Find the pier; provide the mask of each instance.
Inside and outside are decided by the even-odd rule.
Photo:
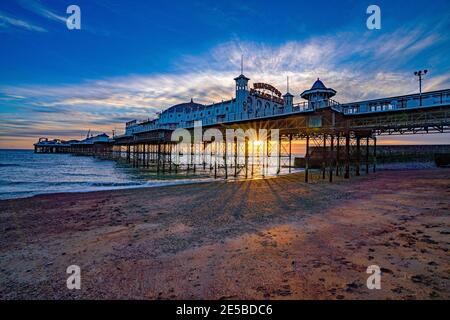
[[[338,92],[327,87],[318,79],[311,88],[300,95],[306,102],[294,103],[294,95],[288,92],[282,96],[279,90],[268,84],[255,83],[253,88],[249,89],[248,78],[242,74],[236,78],[236,96],[231,100],[209,105],[198,104],[193,101],[171,107],[152,120],[139,121],[134,120],[125,124],[125,133],[111,137],[104,134],[79,141],[68,141],[41,139],[34,145],[36,153],[71,153],[80,155],[101,156],[126,161],[130,166],[154,171],[158,175],[173,174],[182,175],[206,174],[218,178],[247,178],[279,174],[282,167],[291,172],[294,166],[304,168],[304,181],[309,182],[312,169],[319,178],[332,182],[337,177],[346,179],[376,171],[377,163],[377,137],[383,135],[435,134],[450,132],[450,89],[342,104],[332,99]],[[306,147],[304,159],[294,159],[292,155],[292,143],[302,141]],[[201,139],[194,139],[200,133]],[[230,131],[236,136],[230,137]],[[179,135],[180,130],[185,134]]]

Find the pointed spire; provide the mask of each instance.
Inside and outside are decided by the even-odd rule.
[[[288,75],[286,80],[287,88],[286,94],[283,95],[284,98],[287,99],[285,98],[290,98],[294,97],[289,91],[289,77]]]
[[[244,56],[245,55],[241,54],[241,73],[238,77],[234,79],[236,81],[242,79],[246,80],[247,81],[251,80],[250,79],[244,76]]]
[[[243,75],[244,63],[244,56],[245,55],[241,54],[241,75]]]

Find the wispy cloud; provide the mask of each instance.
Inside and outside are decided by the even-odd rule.
[[[67,18],[63,16],[56,13],[42,4],[39,0],[18,0],[17,3],[24,9],[49,20],[59,22],[66,23]],[[0,28],[7,29],[15,28],[24,29],[31,31],[43,32],[47,32],[48,30],[31,22],[18,18],[0,11]]]
[[[11,16],[4,13],[0,11],[0,28],[3,29],[15,28],[24,29],[29,31],[46,32],[47,30],[30,22],[17,18]]]
[[[51,20],[66,23],[66,17],[58,15],[43,5],[37,0],[19,0],[18,2],[23,8],[43,17]]]

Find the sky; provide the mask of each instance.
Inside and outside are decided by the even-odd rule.
[[[157,112],[174,104],[188,101],[192,98],[197,102],[211,104],[234,96],[234,79],[240,72],[240,58],[244,54],[244,73],[254,82],[268,82],[286,92],[286,76],[290,77],[290,92],[296,96],[294,102],[301,102],[300,93],[309,88],[318,77],[328,86],[337,90],[336,100],[342,103],[418,92],[418,83],[413,71],[428,68],[429,73],[424,80],[424,91],[450,88],[450,6],[449,0],[417,1],[346,0],[336,1],[288,1],[154,0],[150,1],[84,0],[8,0],[0,3],[0,148],[30,148],[39,137],[79,139],[89,131],[96,133],[123,132],[125,121],[153,118]],[[449,143],[449,135],[418,136],[382,138],[387,143]],[[69,30],[66,25],[67,6],[77,4],[81,11],[81,30]],[[377,4],[381,10],[381,30],[369,30],[366,25],[368,5]]]

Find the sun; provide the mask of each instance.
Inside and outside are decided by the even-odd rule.
[[[260,140],[255,140],[254,139],[253,144],[255,147],[260,147],[264,145],[264,141]]]

